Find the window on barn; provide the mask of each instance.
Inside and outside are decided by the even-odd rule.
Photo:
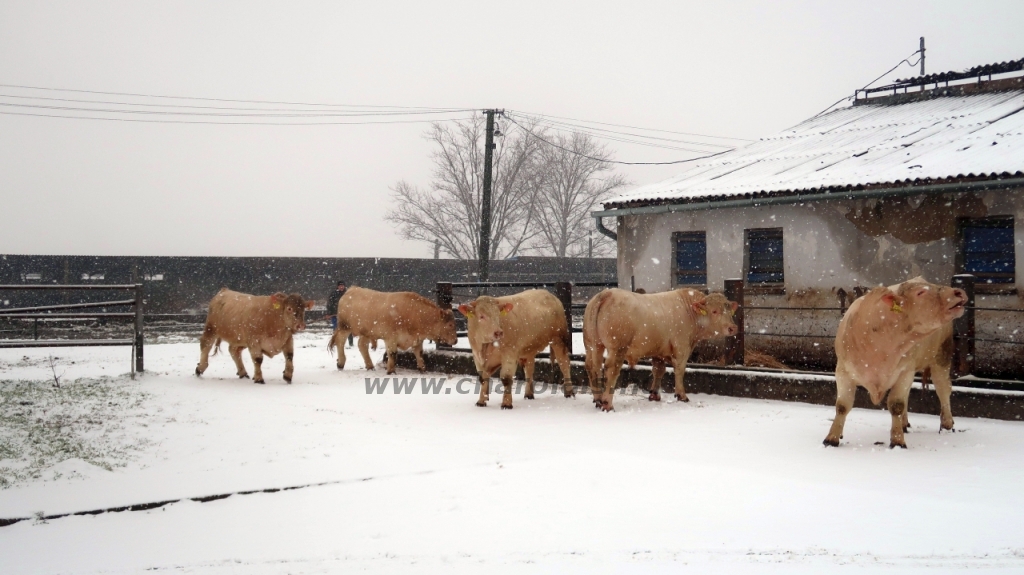
[[[1014,221],[1012,216],[1000,216],[981,218],[962,218],[958,220],[959,228],[959,244],[957,252],[957,273],[973,274],[978,285],[1010,285],[1015,283]]]
[[[672,234],[673,246],[674,286],[707,286],[707,265],[706,232],[702,231],[694,231],[692,232],[676,232]]]
[[[764,286],[781,287],[784,283],[783,228],[768,228],[745,230],[745,255],[746,267],[745,271],[746,283],[753,286]]]

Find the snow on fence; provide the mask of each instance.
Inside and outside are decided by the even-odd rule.
[[[50,305],[4,309],[0,314],[0,319],[15,320],[33,320],[34,339],[14,339],[0,340],[0,348],[129,346],[133,348],[133,372],[144,372],[144,360],[143,313],[144,293],[143,284],[111,285],[94,284],[86,285],[0,285],[0,291],[47,290],[59,290],[64,292],[85,291],[129,291],[133,295],[130,299]],[[38,340],[38,323],[39,319],[49,320],[97,319],[102,320],[133,320],[133,338]],[[118,312],[108,312],[105,308],[114,308],[127,307],[132,311]],[[98,309],[103,311],[79,311]]]

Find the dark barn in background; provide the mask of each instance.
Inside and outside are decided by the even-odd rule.
[[[206,304],[221,287],[254,294],[269,294],[279,291],[298,292],[322,306],[338,280],[382,291],[413,291],[432,298],[436,283],[476,281],[477,261],[383,258],[166,257],[17,255],[1,255],[0,260],[0,284],[120,284],[141,283],[145,286],[147,314],[196,312],[205,313]],[[490,277],[491,281],[616,281],[616,259],[609,258],[521,257],[491,262]],[[86,301],[97,296],[88,292],[8,292],[0,295],[0,309],[7,308]]]

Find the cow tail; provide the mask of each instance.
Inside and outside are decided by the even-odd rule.
[[[606,290],[600,293],[596,296],[592,306],[588,306],[585,312],[583,329],[585,334],[589,333],[592,341],[597,339],[599,334],[598,327],[598,320],[600,309],[604,304],[611,292]]]
[[[216,355],[219,353],[220,347],[222,341],[221,338],[217,338],[215,342],[213,347],[213,351],[212,355]]]
[[[333,356],[336,345],[335,338],[336,332],[331,334],[331,336],[327,346],[329,354]]]

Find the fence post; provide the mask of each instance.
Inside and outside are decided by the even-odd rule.
[[[953,322],[953,336],[954,344],[952,368],[954,378],[973,374],[975,351],[975,337],[976,333],[975,326],[975,277],[970,274],[959,274],[952,277],[952,287],[961,289],[966,293],[967,299],[964,314]]]
[[[739,305],[734,315],[734,320],[738,329],[737,334],[726,338],[725,365],[743,365],[745,360],[744,315],[744,284],[742,279],[726,279],[725,284],[725,295],[728,300],[737,302]]]
[[[570,356],[573,352],[572,345],[572,298],[573,284],[570,282],[555,282],[555,294],[563,306],[565,317],[570,338],[569,350]]]
[[[143,297],[144,295],[143,284],[135,284],[135,299],[134,308],[135,316],[134,331],[135,371],[140,373],[144,371],[144,358],[143,347],[144,343],[143,330]]]
[[[839,300],[840,304],[840,315],[844,316],[847,308],[847,292],[843,288],[839,288],[837,292],[837,296]]]
[[[436,285],[436,291],[437,305],[443,310],[451,310],[453,301],[452,284],[451,282],[438,282]],[[452,347],[440,342],[436,342],[436,348],[447,348]]]

